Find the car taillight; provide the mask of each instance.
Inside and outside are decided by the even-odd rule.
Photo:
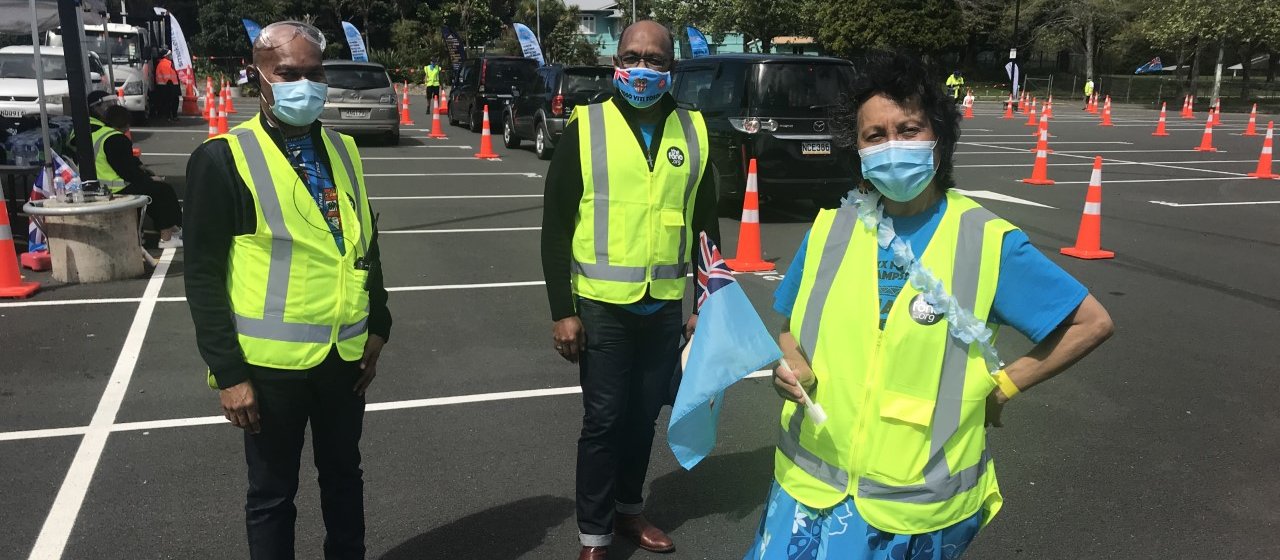
[[[485,79],[487,72],[487,60],[482,60],[482,64],[480,73],[479,84],[478,88],[480,92],[484,92],[485,88]]]
[[[564,113],[564,95],[556,95],[551,102],[551,107],[552,113],[556,116],[562,116]]]

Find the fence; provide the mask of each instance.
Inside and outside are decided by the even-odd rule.
[[[1159,75],[1103,75],[1095,79],[1095,91],[1104,96],[1109,94],[1115,102],[1147,105],[1157,109],[1163,101],[1179,108],[1185,94],[1189,93],[1185,76]],[[1280,79],[1267,83],[1264,76],[1256,76],[1246,84],[1242,79],[1224,77],[1221,83],[1219,97],[1227,109],[1249,108],[1254,102],[1273,111],[1280,111]],[[1083,100],[1083,80],[1082,76],[1069,74],[1041,74],[1024,78],[1022,89],[1030,95],[1043,99],[1051,95],[1058,99]],[[1005,99],[1009,93],[1007,84],[995,84],[988,87],[974,87],[975,94],[981,98],[994,99]],[[1196,80],[1195,94],[1198,103],[1209,103],[1213,87],[1213,76],[1204,76]]]

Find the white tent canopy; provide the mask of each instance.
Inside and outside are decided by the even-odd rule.
[[[31,33],[32,10],[30,0],[0,0],[0,33],[26,35]],[[35,18],[38,32],[43,32],[59,26],[57,0],[36,0],[35,5]],[[82,15],[85,24],[101,24],[102,20],[99,14],[107,12],[107,6],[103,0],[80,0],[81,7],[87,5],[90,10]]]

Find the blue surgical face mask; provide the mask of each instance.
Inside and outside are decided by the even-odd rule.
[[[660,99],[663,94],[671,90],[672,82],[670,72],[659,72],[646,68],[639,67],[633,68],[623,68],[615,67],[614,82],[619,93],[628,103],[637,108],[645,108],[653,105]]]
[[[313,82],[306,79],[290,82],[275,82],[270,84],[274,99],[271,111],[284,123],[295,126],[308,126],[316,121],[322,112],[327,96],[327,84],[320,82]]]
[[[908,202],[920,194],[928,185],[936,173],[934,162],[934,153],[935,141],[915,141],[893,140],[858,151],[861,162],[862,177],[869,181],[885,197],[898,202]]]

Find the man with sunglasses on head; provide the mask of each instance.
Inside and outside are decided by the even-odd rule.
[[[678,107],[671,94],[674,39],[668,29],[652,21],[639,21],[623,31],[615,61],[615,96],[601,103],[578,106],[563,133],[546,178],[541,254],[553,321],[553,347],[565,359],[579,364],[584,410],[583,425],[577,448],[576,501],[582,560],[604,560],[615,532],[651,552],[673,552],[672,540],[643,517],[643,490],[658,413],[669,397],[682,332],[692,335],[697,315],[683,321],[682,303],[700,231],[719,241],[715,187],[707,181],[707,129],[699,112]]]
[[[261,113],[225,134],[208,140],[192,154],[187,169],[185,285],[200,353],[209,367],[208,383],[218,391],[225,418],[243,431],[249,486],[245,510],[251,559],[294,559],[295,497],[305,432],[310,422],[326,535],[323,552],[326,559],[363,559],[366,552],[360,443],[366,391],[376,374],[378,358],[392,324],[382,279],[374,217],[367,199],[361,159],[352,138],[323,128],[317,120],[328,93],[322,61],[325,38],[314,26],[288,20],[264,27],[254,44],[250,79],[259,85]]]

